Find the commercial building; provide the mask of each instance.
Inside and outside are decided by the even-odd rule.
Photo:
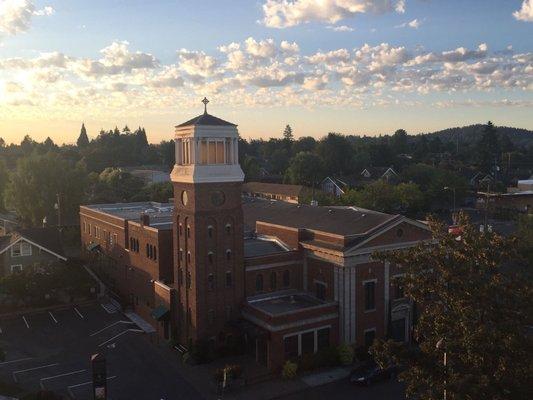
[[[243,174],[238,162],[238,131],[235,125],[206,113],[175,127],[176,163],[171,175],[174,191],[174,204],[139,203],[83,206],[80,210],[83,250],[99,265],[98,272],[109,279],[118,296],[155,327],[162,337],[175,339],[185,347],[202,340],[215,347],[224,345],[241,335],[257,360],[273,370],[279,369],[286,359],[301,356],[343,342],[365,347],[375,338],[389,335],[399,340],[409,340],[413,317],[412,304],[402,296],[400,267],[371,258],[374,252],[405,248],[431,238],[426,224],[397,215],[391,215],[353,207],[321,207],[242,195]]]

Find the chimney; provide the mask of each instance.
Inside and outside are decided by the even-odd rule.
[[[148,214],[142,213],[141,213],[140,217],[140,221],[142,226],[150,226],[150,218]]]

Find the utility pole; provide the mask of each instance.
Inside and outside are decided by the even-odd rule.
[[[57,193],[56,196],[56,202],[55,207],[57,211],[57,225],[59,230],[61,231],[61,225],[62,227],[61,220],[61,197],[59,193]]]

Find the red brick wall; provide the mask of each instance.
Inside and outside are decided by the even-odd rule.
[[[326,283],[326,300],[334,300],[334,267],[331,263],[313,258],[307,256],[307,283],[308,291],[314,294],[315,292],[315,281],[318,281]]]
[[[365,244],[365,247],[370,247],[391,244],[398,244],[408,242],[412,242],[431,238],[431,233],[427,230],[405,222],[404,222],[389,230]]]
[[[293,228],[283,227],[262,222],[257,220],[256,225],[256,230],[258,234],[266,235],[270,236],[274,236],[289,246],[293,249],[299,249],[299,239],[300,235],[298,230]]]
[[[370,262],[370,263],[358,265],[356,272],[356,280],[357,284],[356,293],[356,341],[358,345],[364,345],[364,331],[372,328],[376,328],[376,338],[385,336],[385,330],[384,326],[385,320],[384,280],[384,264],[380,262]],[[375,287],[375,311],[365,311],[365,299],[364,280],[377,279]]]

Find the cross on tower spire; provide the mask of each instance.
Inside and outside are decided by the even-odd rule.
[[[202,101],[202,102],[204,105],[204,114],[207,114],[207,105],[209,102],[209,101],[205,96],[203,100]]]

